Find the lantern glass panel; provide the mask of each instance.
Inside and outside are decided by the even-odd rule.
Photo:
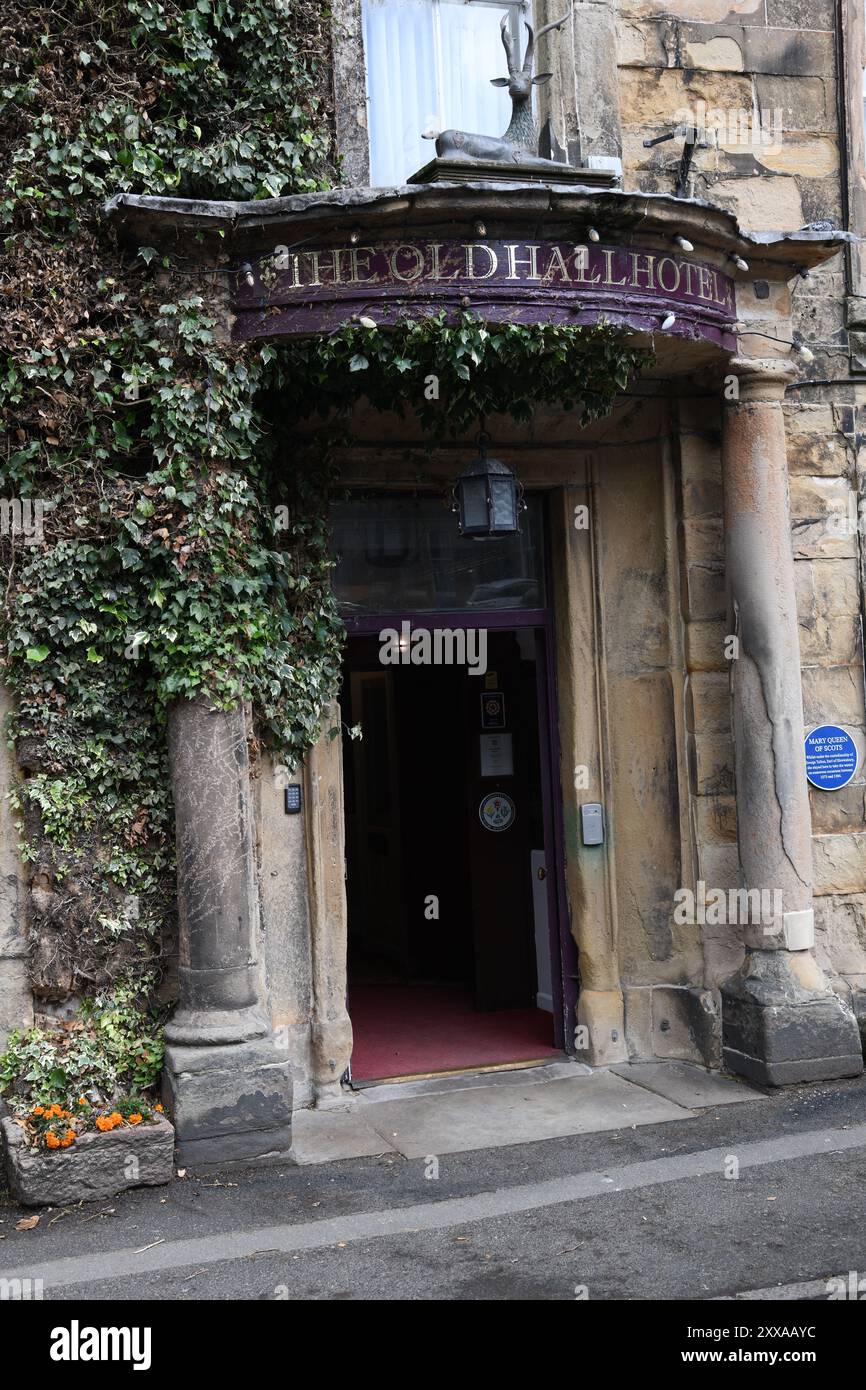
[[[458,495],[461,505],[461,521],[464,531],[487,533],[489,528],[489,520],[487,499],[488,479],[484,474],[467,478],[461,478],[458,483]]]
[[[489,480],[491,503],[491,514],[492,530],[499,532],[510,532],[516,530],[518,525],[517,510],[517,488],[514,478],[502,475],[493,475]]]

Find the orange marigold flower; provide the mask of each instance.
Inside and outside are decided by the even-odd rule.
[[[70,1137],[69,1135],[60,1141],[60,1146],[65,1148],[70,1146],[74,1141],[74,1136]]]
[[[43,1116],[45,1113],[45,1109],[42,1105],[38,1105],[33,1109],[32,1114],[34,1116]]]
[[[113,1124],[109,1118],[105,1116],[99,1116],[96,1120],[96,1126],[102,1133],[113,1128]]]
[[[78,1105],[82,1106],[88,1104],[86,1097],[82,1096],[78,1100]]]
[[[160,1113],[164,1113],[164,1108],[162,1103],[157,1103],[154,1107],[156,1111]]]
[[[128,1120],[129,1124],[133,1125],[137,1125],[141,1122],[143,1117],[140,1113],[135,1112],[129,1115]]]
[[[51,1132],[48,1132],[45,1138],[46,1146],[52,1149],[59,1147],[61,1142],[55,1134]]]

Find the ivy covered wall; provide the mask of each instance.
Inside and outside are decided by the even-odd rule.
[[[271,492],[277,443],[255,396],[269,367],[258,347],[228,347],[208,306],[221,278],[203,287],[191,254],[165,258],[148,247],[123,251],[112,241],[101,207],[117,191],[245,199],[324,189],[334,182],[328,11],[318,0],[195,0],[194,4],[77,0],[58,7],[8,0],[0,8],[2,215],[0,394],[3,415],[2,498],[45,503],[41,544],[17,528],[9,508],[3,528],[3,678],[17,702],[12,732],[22,775],[17,793],[30,889],[31,976],[37,1000],[115,993],[142,1001],[157,985],[172,925],[174,890],[171,810],[164,729],[167,702],[204,691],[225,705],[246,698],[289,754],[301,752],[315,732],[321,702],[335,681],[339,631],[328,589],[323,530],[309,498],[292,510],[289,528],[277,529]],[[278,501],[291,502],[291,481],[282,479]]]
[[[477,429],[478,417],[503,411],[525,421],[539,402],[570,408],[584,422],[606,413],[646,357],[625,332],[606,325],[486,325],[469,313],[437,314],[380,331],[362,320],[316,340],[232,346],[223,329],[231,259],[205,270],[196,245],[119,247],[102,212],[106,200],[121,191],[240,200],[323,190],[339,178],[333,151],[328,15],[315,0],[256,0],[179,8],[136,0],[35,11],[20,0],[0,26],[5,171],[3,290],[7,324],[0,377],[5,426],[1,496],[45,507],[39,541],[9,527],[1,538],[6,576],[2,608],[3,679],[16,700],[11,730],[21,774],[15,794],[29,881],[30,974],[37,1003],[95,997],[102,1010],[132,1007],[154,997],[172,941],[176,874],[165,731],[169,703],[203,694],[222,708],[250,702],[257,737],[274,745],[285,762],[296,763],[319,733],[321,709],[338,685],[342,629],[330,588],[325,504],[330,483],[329,438],[348,438],[350,404],[364,396],[377,409],[414,408],[429,440]],[[290,435],[292,422],[313,409],[323,425],[304,446]],[[441,385],[434,402],[421,389],[432,373]]]

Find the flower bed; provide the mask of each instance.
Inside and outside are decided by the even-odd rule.
[[[75,1017],[65,1020],[42,1016],[28,1033],[13,1032],[0,1059],[2,1135],[10,1188],[14,1197],[30,1205],[101,1199],[133,1186],[169,1182],[173,1171],[173,1131],[155,1097],[163,1048],[151,1014],[115,1000],[109,1003],[83,1002]]]
[[[0,1121],[9,1187],[13,1198],[24,1205],[52,1205],[81,1200],[101,1200],[133,1186],[167,1184],[173,1176],[174,1128],[155,1107],[146,1120],[142,1112],[134,1111],[124,1119],[119,1109],[94,1116],[91,1128],[80,1128],[80,1118],[69,1116],[65,1106],[39,1107],[44,1115],[17,1117],[8,1114]],[[48,1110],[61,1110],[49,1116]]]

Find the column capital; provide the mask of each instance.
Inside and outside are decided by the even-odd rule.
[[[798,377],[798,370],[795,364],[786,358],[765,359],[742,357],[734,357],[729,362],[727,372],[738,377],[739,391],[738,399],[728,402],[732,405],[755,403],[778,403],[784,399],[785,389]]]

